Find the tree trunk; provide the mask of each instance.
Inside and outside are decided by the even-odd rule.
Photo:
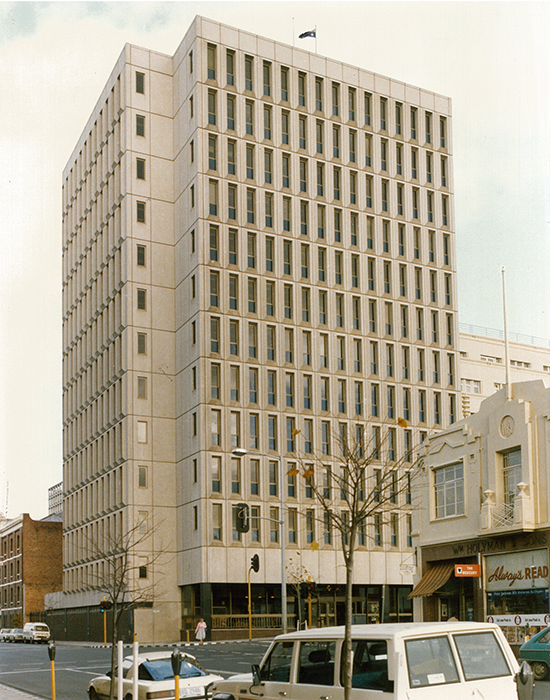
[[[346,583],[345,606],[345,630],[343,650],[343,664],[344,674],[343,678],[344,684],[344,700],[350,700],[352,684],[352,641],[351,637],[352,617],[352,604],[353,568],[354,564],[353,559],[353,548],[350,548],[346,561]]]
[[[115,700],[116,688],[115,668],[116,664],[117,642],[118,616],[116,603],[114,603],[112,609],[112,625],[111,648],[111,674],[109,698],[111,700]],[[120,674],[123,669],[119,669]]]

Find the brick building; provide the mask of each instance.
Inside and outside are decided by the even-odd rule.
[[[59,513],[40,520],[33,520],[29,514],[25,513],[13,519],[0,521],[0,550],[1,554],[0,575],[0,627],[21,626],[31,618],[29,613],[44,610],[44,594],[60,590],[62,586],[62,517]]]

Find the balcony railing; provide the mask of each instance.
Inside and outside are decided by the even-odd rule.
[[[244,629],[248,628],[250,618],[246,615],[212,615],[212,629]],[[253,614],[251,620],[253,629],[281,629],[281,614]],[[295,621],[295,616],[293,615],[288,617],[287,624],[288,629],[294,629]]]

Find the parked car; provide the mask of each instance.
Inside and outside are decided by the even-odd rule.
[[[14,642],[23,642],[24,640],[23,629],[15,628],[10,631],[9,641]]]
[[[139,700],[145,700],[149,698],[162,698],[168,700],[174,700],[175,683],[171,660],[171,651],[161,651],[145,654],[139,654],[137,658],[138,662],[138,692]],[[200,666],[196,658],[183,652],[179,679],[180,697],[191,698],[210,698],[210,687],[214,681],[222,680],[219,675],[211,674]],[[106,674],[93,679],[89,684],[88,691],[90,700],[104,700],[109,697],[110,676]],[[133,656],[128,656],[123,661],[123,698],[132,698],[132,689],[134,673]]]
[[[540,680],[546,679],[550,673],[550,626],[536,634],[521,646],[519,653],[520,660],[526,660],[530,665],[533,670],[535,679]]]
[[[50,639],[50,631],[48,625],[44,623],[34,623],[30,622],[25,624],[23,630],[24,643],[47,643]]]
[[[11,632],[11,629],[7,628],[3,628],[1,629],[0,630],[0,641],[8,641],[7,638],[8,633]]]
[[[462,700],[470,700],[474,697],[503,700],[533,697],[533,673],[526,663],[519,672],[518,663],[500,628],[495,624],[447,622],[367,625],[357,625],[352,627],[352,696],[353,700]],[[276,637],[259,666],[253,666],[251,674],[238,675],[213,684],[213,700],[246,700],[261,696],[263,700],[279,700],[284,697],[294,700],[317,700],[322,697],[334,700],[344,700],[342,655],[345,627],[332,627],[295,632]]]

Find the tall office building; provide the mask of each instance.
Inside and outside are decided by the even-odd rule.
[[[309,482],[292,473],[298,460],[320,458],[324,467],[312,476],[319,483],[337,463],[337,434],[381,440],[390,459],[406,453],[420,435],[457,419],[456,308],[450,99],[328,58],[197,17],[173,57],[126,45],[65,169],[63,208],[64,271],[65,601],[72,606],[91,606],[101,598],[95,586],[103,565],[88,543],[138,526],[152,537],[136,554],[137,585],[154,586],[153,606],[136,609],[134,623],[140,639],[173,639],[175,629],[191,629],[197,614],[207,618],[213,636],[240,626],[247,611],[246,581],[251,555],[259,553],[261,570],[253,575],[253,611],[259,625],[281,624],[280,497],[283,488],[288,567],[299,565],[320,587],[313,614],[317,624],[332,624],[341,619],[345,573],[336,534],[325,528]],[[357,548],[354,612],[370,620],[411,618],[407,600],[412,581],[410,515],[367,525]],[[251,505],[250,532],[237,533],[235,515],[239,501]],[[151,564],[151,550],[161,551],[161,560]],[[289,621],[296,611],[289,590]],[[284,462],[284,484],[279,479],[279,459]]]

